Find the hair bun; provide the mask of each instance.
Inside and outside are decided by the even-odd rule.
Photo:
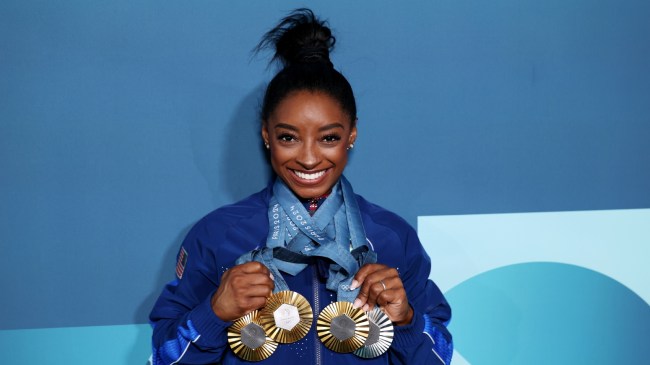
[[[319,20],[310,9],[305,8],[301,8],[293,11],[286,17],[282,19],[278,25],[266,33],[256,48],[256,51],[266,48],[272,48],[276,50],[272,61],[276,60],[280,60],[285,67],[295,64],[302,63],[326,63],[331,65],[329,54],[335,43],[335,39],[332,35],[326,21]]]

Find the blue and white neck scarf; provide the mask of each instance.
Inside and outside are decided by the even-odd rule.
[[[351,280],[362,265],[376,262],[376,253],[368,248],[358,205],[351,186],[345,177],[341,176],[339,182],[335,184],[330,194],[312,217],[304,206],[282,180],[277,178],[273,186],[273,194],[269,206],[269,233],[265,247],[243,255],[237,260],[237,264],[253,261],[258,261],[266,265],[273,274],[275,282],[275,292],[289,289],[280,271],[293,275],[297,274],[307,267],[312,257],[319,257],[331,260],[326,288],[337,292],[337,300],[352,302],[358,294],[359,289],[350,290]]]

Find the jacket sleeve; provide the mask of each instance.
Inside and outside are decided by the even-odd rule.
[[[430,259],[421,244],[415,231],[409,226],[402,238],[403,239],[406,258],[406,269],[400,271],[400,276],[404,284],[410,304],[414,311],[413,321],[408,325],[396,327],[392,346],[389,355],[392,364],[450,364],[453,351],[452,337],[447,328],[451,315],[451,309],[440,290],[429,278],[431,263]]]
[[[222,321],[214,313],[211,307],[211,297],[218,287],[221,274],[216,267],[207,266],[217,262],[214,257],[216,253],[210,250],[202,242],[208,235],[204,225],[200,222],[194,226],[185,239],[177,255],[176,279],[165,286],[150,315],[150,320],[153,328],[152,345],[152,365],[183,364],[205,364],[216,363],[220,361],[227,346],[226,331],[231,323]]]

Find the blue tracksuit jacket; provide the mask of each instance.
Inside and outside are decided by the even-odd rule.
[[[271,191],[267,188],[237,203],[217,209],[203,218],[190,230],[179,251],[179,262],[176,269],[179,278],[165,286],[150,315],[153,331],[153,364],[236,364],[247,363],[234,355],[227,344],[226,333],[231,323],[220,320],[211,309],[211,297],[219,285],[221,276],[242,254],[265,244],[268,232],[268,204]],[[368,241],[378,255],[378,262],[398,269],[414,313],[411,325],[396,327],[392,346],[386,354],[374,359],[362,359],[352,354],[338,354],[324,347],[316,335],[315,321],[306,337],[294,344],[280,344],[274,354],[259,364],[289,364],[298,363],[323,365],[332,364],[449,364],[452,353],[451,336],[445,327],[451,316],[450,307],[436,285],[428,279],[431,262],[413,229],[400,217],[357,196]],[[290,288],[300,293],[311,303],[315,319],[321,310],[336,299],[336,294],[325,289],[325,281],[314,264],[295,276],[283,275]]]

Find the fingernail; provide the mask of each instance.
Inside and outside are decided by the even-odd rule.
[[[357,298],[354,302],[353,305],[354,308],[358,308],[361,307],[362,303],[362,301],[361,300]]]
[[[365,304],[363,307],[363,311],[367,311],[365,312],[369,311],[370,308],[368,304]]]
[[[358,281],[357,280],[353,280],[351,283],[350,288],[350,290],[352,290],[356,289],[359,285]]]
[[[272,273],[269,274],[269,275],[272,281],[273,279],[274,281],[274,277]]]

